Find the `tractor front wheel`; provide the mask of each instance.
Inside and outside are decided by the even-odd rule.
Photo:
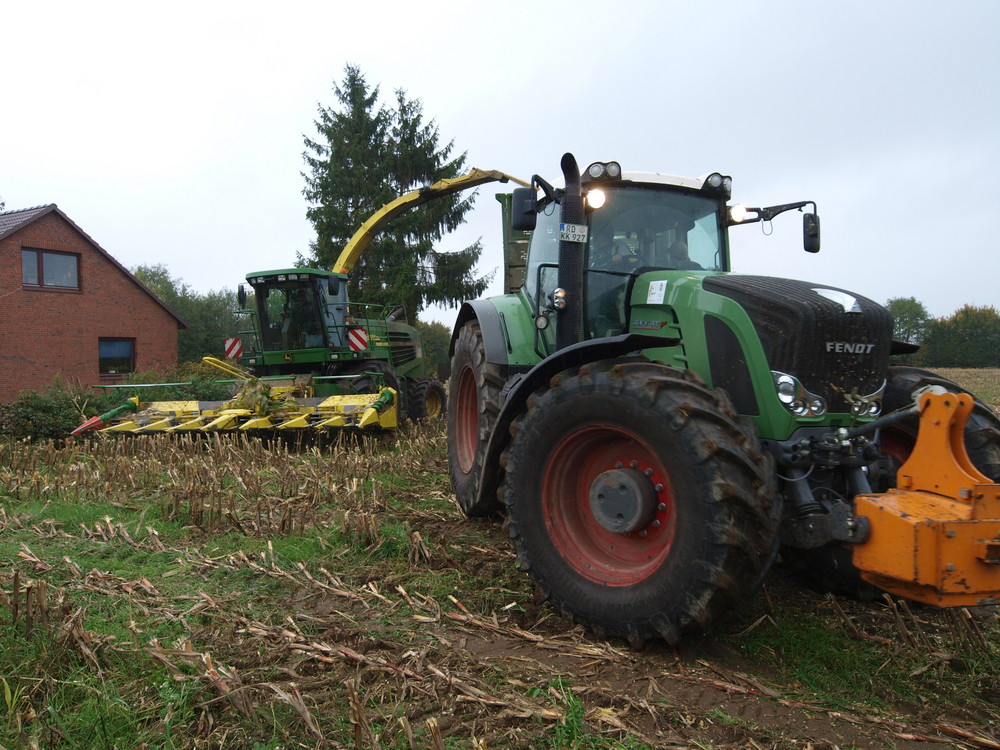
[[[530,572],[541,591],[562,613],[602,636],[620,636],[635,642],[658,636],[673,644],[685,633],[704,631],[722,617],[735,611],[752,596],[772,559],[778,525],[774,512],[773,473],[753,434],[743,429],[727,397],[706,387],[692,375],[639,359],[595,363],[562,374],[529,399],[527,411],[511,426],[512,439],[501,459],[505,472],[501,493],[508,512],[508,530],[516,545],[520,567]]]
[[[971,461],[978,470],[995,482],[1000,480],[1000,418],[981,400],[974,397],[974,407],[967,420],[964,434],[966,450]],[[894,366],[889,368],[890,373],[884,400],[885,411],[889,413],[912,404],[917,393],[930,386],[939,386],[952,393],[961,393],[966,391],[955,383],[932,372],[907,366]],[[915,445],[919,422],[919,414],[881,431],[881,451],[890,458],[897,468],[908,458]],[[888,486],[895,486],[894,479]]]

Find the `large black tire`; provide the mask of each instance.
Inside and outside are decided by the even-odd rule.
[[[420,379],[410,381],[408,385],[408,397],[407,414],[408,418],[415,421],[420,420],[438,421],[444,418],[447,412],[447,397],[444,387],[441,382],[433,379]]]
[[[773,557],[778,526],[771,460],[760,453],[756,436],[742,427],[727,396],[705,387],[695,376],[641,359],[598,362],[554,377],[548,389],[530,396],[526,412],[511,425],[512,440],[503,454],[504,477],[501,493],[507,509],[509,532],[516,545],[519,566],[529,571],[544,596],[563,614],[601,636],[620,636],[633,642],[660,637],[673,644],[684,634],[704,631],[751,599]]]
[[[347,381],[345,387],[356,393],[377,393],[379,389],[379,379],[377,374],[381,374],[384,384],[400,393],[401,389],[399,378],[387,361],[374,359],[354,362],[347,364],[341,369],[332,373],[339,375],[358,375],[354,379]],[[374,373],[377,375],[370,375],[366,373]]]
[[[974,397],[974,407],[967,420],[965,430],[965,445],[969,458],[978,470],[995,482],[1000,480],[1000,418],[981,400]],[[907,366],[889,367],[889,377],[884,399],[884,409],[888,413],[912,404],[916,392],[929,386],[939,386],[952,393],[967,392],[955,383],[932,372]],[[883,452],[897,464],[901,464],[910,454],[915,444],[920,417],[914,416],[881,432],[880,444]]]
[[[451,406],[448,411],[448,446],[449,470],[453,491],[462,510],[469,516],[484,516],[499,510],[499,502],[493,497],[478,499],[478,493],[485,451],[499,413],[499,396],[504,383],[504,367],[487,363],[482,333],[477,321],[469,321],[460,329],[454,345],[449,386]]]

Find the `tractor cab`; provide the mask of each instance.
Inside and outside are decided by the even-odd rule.
[[[616,335],[627,331],[626,296],[637,275],[646,271],[721,272],[730,270],[726,237],[728,195],[718,174],[719,184],[661,174],[623,173],[614,162],[593,164],[581,178],[586,220],[574,236],[568,234],[561,216],[558,191],[542,190],[546,194],[539,203],[519,211],[517,193],[533,204],[535,190],[515,191],[514,229],[532,229],[523,292],[535,310],[537,328],[547,329],[557,307],[561,243],[572,242],[583,264],[582,329],[586,338]],[[516,221],[518,214],[528,217],[528,226]],[[553,336],[550,329],[545,338]]]

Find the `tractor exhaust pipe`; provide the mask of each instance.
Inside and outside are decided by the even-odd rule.
[[[565,305],[559,313],[556,335],[556,347],[560,350],[580,341],[583,288],[583,262],[584,250],[580,242],[561,239],[559,246],[558,286],[565,291]],[[565,192],[562,199],[561,214],[561,222],[565,225],[585,225],[585,218],[580,171],[574,156],[570,153],[565,153],[561,161],[561,167],[565,180]]]

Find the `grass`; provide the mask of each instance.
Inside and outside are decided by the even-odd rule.
[[[589,636],[537,601],[528,578],[517,570],[502,524],[462,518],[449,491],[442,429],[420,428],[381,440],[343,441],[291,450],[245,440],[145,438],[0,445],[0,559],[9,561],[0,571],[0,745],[6,748],[149,747],[306,748],[604,748],[688,747],[803,747],[816,720],[841,715],[904,722],[890,731],[903,734],[924,715],[940,716],[920,731],[958,724],[980,733],[1000,731],[1000,620],[993,609],[965,615],[830,599],[773,576],[736,633],[685,643],[679,653],[656,645],[642,653]],[[800,728],[768,709],[771,705],[811,712]],[[751,720],[722,701],[753,700]],[[717,689],[718,701],[700,706],[698,695]]]
[[[995,408],[1000,408],[1000,370],[983,368],[978,369],[964,368],[943,368],[935,371],[940,375],[957,383]]]

